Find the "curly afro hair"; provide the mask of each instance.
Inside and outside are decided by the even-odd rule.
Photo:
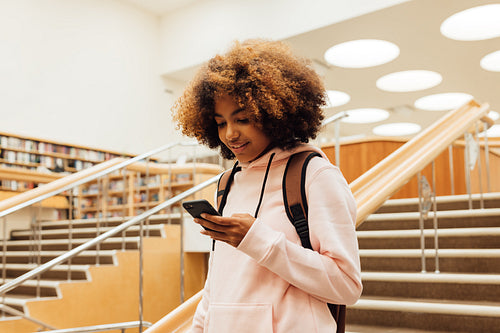
[[[245,108],[253,121],[270,139],[273,145],[286,150],[315,138],[320,129],[323,118],[322,106],[326,104],[325,92],[323,82],[311,66],[308,60],[295,56],[287,45],[282,42],[262,40],[249,40],[242,42],[235,42],[226,54],[216,56],[201,68],[172,108],[173,119],[183,134],[195,138],[212,149],[220,147],[223,158],[231,159],[235,156],[219,139],[217,126],[214,117],[215,100],[223,95],[230,95],[238,105]]]

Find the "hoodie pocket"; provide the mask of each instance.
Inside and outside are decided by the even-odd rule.
[[[211,333],[232,333],[236,332],[241,333],[273,333],[272,320],[272,304],[219,304],[211,304],[209,309],[208,320],[206,323],[206,332]]]

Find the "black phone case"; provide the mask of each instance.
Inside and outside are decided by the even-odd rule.
[[[217,211],[208,201],[204,199],[199,199],[201,200],[192,200],[183,202],[182,205],[190,214],[192,216],[196,218],[201,218],[200,214],[205,213],[212,215],[220,215]],[[211,230],[207,228],[206,228],[204,229]]]

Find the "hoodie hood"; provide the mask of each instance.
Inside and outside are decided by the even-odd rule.
[[[290,156],[298,152],[307,151],[314,151],[320,153],[325,160],[329,160],[324,152],[319,148],[313,145],[309,144],[300,144],[293,148],[288,150],[284,150],[276,147],[271,149],[263,155],[251,162],[237,163],[242,169],[261,168],[266,168],[269,161],[271,155],[275,154],[273,158],[273,163],[282,163],[288,160],[289,156]]]

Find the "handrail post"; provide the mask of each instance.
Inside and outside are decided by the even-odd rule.
[[[465,165],[466,187],[469,200],[469,210],[473,209],[471,190],[471,186],[470,163],[470,134],[466,132],[465,135],[465,148],[464,152],[465,156],[464,157]]]
[[[426,273],[426,268],[425,247],[424,221],[423,212],[423,198],[422,191],[421,176],[421,172],[418,172],[418,176],[417,177],[418,181],[419,203],[419,213],[420,211],[419,218],[420,235],[421,255],[421,267],[422,267],[421,271],[422,273]]]
[[[433,160],[432,165],[432,180],[433,186],[432,184],[433,190],[433,209],[434,217],[433,215],[434,236],[435,258],[435,273],[440,273],[439,264],[439,258],[438,229],[437,208],[436,187],[435,166],[435,160]]]
[[[477,159],[478,167],[478,179],[479,183],[480,201],[480,209],[484,209],[483,189],[482,182],[482,172],[481,153],[481,147],[479,143],[478,144],[478,155]],[[479,142],[479,125],[480,124],[476,123],[475,130],[476,137]]]
[[[485,130],[484,132],[485,152],[485,161],[486,167],[485,165],[487,177],[487,190],[489,194],[491,191],[490,173],[489,154],[488,134],[487,131],[488,124],[487,122],[483,122]]]

